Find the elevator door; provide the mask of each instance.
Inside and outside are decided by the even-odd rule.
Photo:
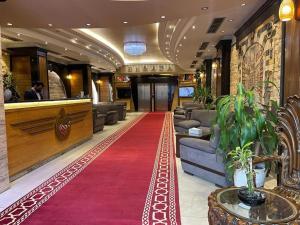
[[[168,84],[166,83],[156,83],[155,86],[155,111],[168,111]]]
[[[150,112],[151,110],[151,87],[150,83],[142,83],[138,84],[138,111],[145,112]]]

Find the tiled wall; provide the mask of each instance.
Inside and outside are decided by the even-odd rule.
[[[5,121],[4,102],[3,96],[3,92],[2,69],[0,72],[0,193],[7,189],[9,185],[8,171],[7,156],[7,149],[6,136]],[[2,64],[1,41],[0,44],[0,68],[2,68]],[[0,36],[1,34],[1,27],[0,29]]]
[[[241,81],[248,89],[260,84],[269,77],[270,81],[274,82],[280,90],[280,80],[281,58],[281,49],[282,33],[281,22],[274,22],[274,17],[271,17],[259,26],[251,33],[232,47],[231,60],[231,78],[230,91],[232,95],[236,93],[236,84]],[[264,84],[262,87],[256,89],[257,96],[260,101],[264,103],[267,96]],[[279,101],[279,93],[276,88],[272,88],[270,97]]]

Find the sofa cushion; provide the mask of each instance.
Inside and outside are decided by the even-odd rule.
[[[211,154],[215,154],[216,149],[212,148],[209,143],[210,142],[205,140],[193,138],[183,138],[179,140],[180,144],[185,146],[191,148],[206,152]]]
[[[186,116],[184,115],[179,115],[175,114],[174,117],[174,118],[179,119],[181,119],[185,120],[186,118]]]
[[[219,145],[220,139],[220,129],[218,125],[214,125],[213,128],[213,134],[211,136],[209,143],[211,147],[216,149]]]
[[[188,120],[180,122],[177,124],[177,126],[187,129],[195,127],[199,127],[201,124],[199,121],[195,120]]]
[[[186,111],[184,110],[175,110],[174,114],[177,115],[185,115]]]
[[[210,127],[211,127],[211,125],[216,116],[216,111],[214,110],[193,110],[191,115],[191,119],[194,120],[200,121],[201,122],[201,126]]]

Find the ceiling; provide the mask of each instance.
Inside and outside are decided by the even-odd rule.
[[[6,36],[17,39],[22,41],[14,41],[2,38],[3,48],[18,46],[38,45],[52,51],[48,54],[55,59],[61,60],[67,63],[82,62],[90,63],[96,68],[110,71],[126,64],[151,63],[173,63],[186,71],[193,71],[200,66],[203,59],[215,57],[216,51],[214,46],[222,39],[232,38],[234,32],[266,1],[264,0],[169,0],[85,0],[66,0],[62,1],[54,0],[49,1],[31,0],[9,0],[0,4],[0,24],[3,28],[2,33]],[[123,50],[124,41],[145,41],[148,50],[144,55],[136,57],[125,54]],[[223,22],[215,33],[206,33],[214,18],[224,18]],[[201,51],[201,57],[195,57],[202,42],[209,42],[207,48]],[[194,68],[190,67],[194,60]]]

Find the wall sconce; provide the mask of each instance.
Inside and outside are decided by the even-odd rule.
[[[215,62],[212,63],[212,68],[215,69],[217,68],[217,63]]]
[[[97,80],[96,83],[100,85],[104,82],[101,80]]]
[[[200,74],[200,78],[203,79],[205,75],[202,71]]]
[[[284,22],[292,20],[295,16],[295,7],[294,0],[283,0],[280,6],[279,11],[279,16],[280,20]]]
[[[73,79],[72,78],[72,76],[73,75],[69,74],[65,77],[69,80]]]

